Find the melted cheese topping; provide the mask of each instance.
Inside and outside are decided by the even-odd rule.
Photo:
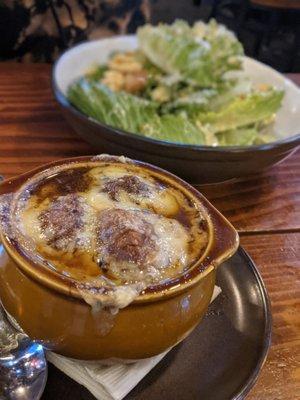
[[[115,285],[130,284],[142,284],[143,288],[178,276],[199,258],[207,245],[207,233],[203,227],[204,218],[198,207],[177,188],[167,184],[149,171],[127,162],[105,163],[100,159],[88,164],[74,164],[70,167],[63,166],[47,172],[35,178],[24,187],[17,204],[16,219],[21,237],[33,245],[36,254],[62,274],[67,275],[84,284],[101,277],[108,279]],[[122,307],[136,291],[135,287],[130,286],[131,291],[125,300],[123,295],[115,294]]]

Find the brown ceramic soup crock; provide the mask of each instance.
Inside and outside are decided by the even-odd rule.
[[[195,189],[177,177],[161,169],[145,163],[130,160],[129,163],[139,171],[146,171],[161,181],[178,189],[198,207],[205,218],[208,237],[208,242],[201,255],[185,272],[163,284],[158,284],[145,290],[130,304],[108,319],[112,326],[104,335],[102,327],[107,323],[107,312],[95,311],[83,300],[75,280],[56,271],[32,259],[22,252],[16,241],[12,240],[5,232],[1,231],[0,274],[0,295],[3,306],[7,312],[31,338],[40,341],[44,347],[71,358],[86,360],[120,359],[125,360],[133,360],[147,358],[158,354],[182,341],[196,326],[201,320],[209,305],[215,283],[217,266],[234,254],[238,246],[238,234],[229,222]],[[0,186],[0,195],[12,194],[10,205],[14,202],[21,188],[37,174],[50,168],[69,164],[74,166],[79,163],[99,164],[104,163],[113,165],[125,161],[111,155],[99,158],[86,156],[61,160],[43,166],[17,177],[2,182]],[[12,206],[8,212],[14,213]]]

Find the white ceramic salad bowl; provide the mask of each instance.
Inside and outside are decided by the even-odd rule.
[[[239,146],[209,146],[174,143],[153,139],[128,132],[105,124],[87,116],[72,105],[67,98],[67,90],[74,81],[89,71],[93,66],[105,63],[113,51],[131,51],[137,49],[137,39],[135,35],[127,35],[87,42],[78,45],[62,54],[54,66],[52,80],[54,93],[68,122],[81,137],[92,144],[96,153],[102,152],[121,154],[155,164],[167,169],[192,182],[199,183],[221,181],[261,171],[266,168],[280,161],[293,152],[300,143],[300,89],[290,80],[273,69],[259,62],[247,57],[243,57],[244,70],[238,74],[244,74],[254,83],[271,85],[285,92],[281,107],[277,114],[273,129],[276,137],[275,141],[261,145]]]

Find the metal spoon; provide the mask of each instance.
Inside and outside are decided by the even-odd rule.
[[[43,348],[40,344],[30,340],[27,336],[16,329],[12,325],[8,320],[0,302],[0,400],[39,400],[43,392],[47,378],[47,364]]]

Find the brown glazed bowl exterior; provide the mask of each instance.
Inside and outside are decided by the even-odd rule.
[[[208,223],[209,243],[203,256],[185,274],[165,285],[146,292],[125,308],[120,310],[113,318],[113,325],[107,334],[103,334],[103,327],[108,323],[106,314],[102,312],[92,313],[92,309],[81,297],[72,279],[64,276],[44,266],[35,264],[20,252],[17,246],[2,233],[1,236],[2,244],[0,248],[0,297],[5,309],[31,338],[40,341],[46,348],[68,357],[85,360],[95,360],[112,359],[133,360],[146,358],[160,353],[180,342],[195,328],[205,314],[210,301],[215,283],[216,271],[217,266],[234,254],[238,246],[238,235],[230,223],[196,190],[175,176],[151,165],[133,161],[142,168],[146,168],[172,182],[201,204]],[[79,157],[57,161],[38,168],[20,176],[3,182],[0,186],[0,194],[13,193],[23,184],[36,173],[53,166],[68,163],[92,161],[92,157]],[[116,158],[107,155],[106,162],[116,162]]]

